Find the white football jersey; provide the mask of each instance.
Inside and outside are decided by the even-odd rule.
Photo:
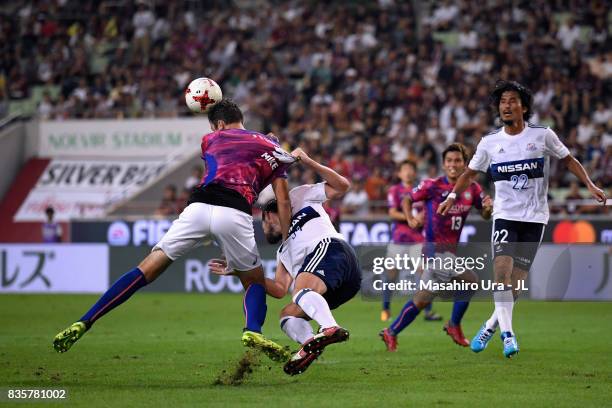
[[[311,185],[304,185],[293,188],[289,193],[292,210],[292,217],[287,240],[282,243],[277,252],[277,261],[281,262],[294,279],[301,267],[307,255],[311,253],[322,239],[331,237],[343,240],[343,236],[336,231],[328,215],[322,205],[327,199],[325,192],[325,182]]]
[[[495,192],[493,218],[547,224],[549,217],[549,210],[547,200],[550,156],[562,159],[571,153],[550,128],[527,123],[523,131],[516,135],[509,135],[501,128],[482,138],[472,159],[469,164],[470,169],[485,172],[490,170],[495,186]]]

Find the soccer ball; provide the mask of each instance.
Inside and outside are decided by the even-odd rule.
[[[220,86],[214,81],[208,78],[197,78],[190,83],[185,91],[185,98],[187,107],[193,112],[198,113],[205,113],[214,104],[218,102],[222,99],[222,92]]]

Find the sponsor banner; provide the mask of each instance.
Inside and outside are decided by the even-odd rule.
[[[141,190],[144,186],[158,177],[168,167],[166,162],[152,160],[51,160],[34,187],[29,193],[14,217],[15,222],[45,221],[45,207],[52,206],[55,210],[55,220],[60,221],[67,221],[73,218],[94,218],[104,216],[108,207],[115,202],[129,197]]]
[[[575,244],[570,245],[556,244],[545,244],[540,247],[529,274],[529,291],[531,299],[546,300],[612,300],[612,248],[608,245],[597,245]]]
[[[465,278],[474,283],[463,285],[474,291],[473,301],[482,300],[490,302],[494,291],[504,287],[495,283],[491,253],[491,244],[473,242],[459,245],[452,253],[447,251],[431,252],[428,257],[423,256],[422,245],[405,245],[364,244],[358,247],[357,252],[362,270],[362,287],[361,294],[364,299],[380,301],[384,290],[390,290],[399,296],[409,296],[421,289],[433,291],[442,299],[453,300],[461,281],[452,279],[458,274],[467,272],[474,278]],[[612,249],[609,245],[597,244],[543,244],[531,243],[533,249],[538,251],[525,282],[519,283],[522,287],[521,297],[538,300],[565,300],[612,301]],[[396,281],[385,279],[390,270],[398,271]],[[420,275],[422,268],[427,271]]]
[[[194,118],[192,119],[147,119],[40,121],[39,132],[40,142],[38,156],[43,157],[81,158],[85,156],[113,158],[122,157],[165,157],[187,153],[190,154],[199,149],[201,137],[211,131],[210,125],[207,119]]]
[[[154,245],[163,235],[171,225],[171,220],[157,220],[143,219],[134,222],[120,221],[75,221],[71,223],[71,234],[73,242],[91,242],[108,243],[114,246],[139,245]],[[612,230],[609,222],[603,220],[591,221],[582,220],[576,222],[564,220],[551,220],[545,230],[543,242],[568,243],[580,242],[585,243],[612,243]],[[348,242],[355,247],[368,243],[388,243],[391,236],[391,224],[386,221],[345,221],[340,223],[340,231]],[[468,218],[461,234],[460,242],[490,242],[492,222]],[[255,236],[258,243],[265,243],[260,220],[255,220]]]
[[[209,260],[221,257],[221,249],[211,244],[211,246],[199,247],[191,251],[185,256],[174,261],[168,269],[154,282],[140,290],[154,292],[220,293],[224,292],[239,293],[243,291],[242,285],[236,276],[219,276],[210,272],[207,265]],[[136,265],[149,253],[151,248],[142,246],[138,247],[130,246],[126,247],[110,247],[110,276],[111,282],[117,279]],[[259,250],[266,277],[274,279],[276,268],[276,246],[266,245],[260,245]]]
[[[0,293],[98,293],[103,292],[108,288],[109,280],[109,255],[108,246],[104,244],[38,244],[34,245],[20,244],[0,245]]]
[[[173,220],[165,219],[143,219],[134,221],[125,221],[121,220],[108,222],[92,221],[73,221],[71,224],[71,236],[72,242],[95,243],[107,243],[112,246],[118,247],[125,246],[143,246],[152,247],[157,243],[169,228]]]
[[[612,283],[610,278],[612,261],[612,254],[609,247],[604,245],[572,245],[544,244],[540,248],[523,289],[522,297],[541,300],[612,300]],[[159,292],[218,293],[224,292],[239,293],[243,290],[237,277],[218,276],[210,272],[207,266],[208,261],[221,255],[220,249],[215,246],[207,246],[194,249],[183,258],[177,260],[153,283],[143,288],[144,291]],[[474,258],[474,264],[466,262],[462,265],[477,273],[481,286],[475,299],[490,301],[494,288],[494,280],[489,253],[491,246],[487,243],[475,243],[465,247],[457,254],[466,260],[468,255]],[[376,265],[376,258],[389,256],[385,245],[373,245],[360,246],[357,251],[362,269],[362,298],[379,299],[377,281],[383,281],[382,274],[372,268]],[[126,247],[110,247],[110,280],[115,280],[138,264],[150,251],[149,247],[124,246]],[[270,245],[260,245],[259,248],[267,278],[273,279],[276,268],[275,252],[277,247]],[[417,281],[414,275],[402,269],[397,282],[408,281]],[[398,295],[412,293],[411,288],[399,289]],[[442,297],[449,300],[453,299],[452,293]],[[460,257],[456,257],[454,269]]]
[[[579,220],[575,221],[563,220],[550,220],[545,229],[543,242],[564,243],[601,243],[612,242],[612,231],[608,220]],[[391,235],[391,223],[383,221],[349,221],[340,223],[340,231],[353,246],[357,246],[367,243],[388,243]],[[491,236],[492,222],[469,216],[462,230],[460,238],[460,243],[475,242],[491,242]]]

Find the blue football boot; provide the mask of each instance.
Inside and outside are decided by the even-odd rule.
[[[510,332],[505,332],[501,335],[503,343],[504,348],[503,350],[504,356],[508,358],[512,358],[516,353],[517,355],[519,351],[519,347],[515,336]]]
[[[487,347],[488,343],[493,337],[495,331],[492,331],[486,328],[485,324],[483,324],[480,329],[471,341],[470,346],[472,351],[477,353],[483,351]]]

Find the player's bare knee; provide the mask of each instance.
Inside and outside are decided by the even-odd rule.
[[[397,279],[398,275],[398,271],[395,268],[387,270],[387,279],[390,281],[394,281]]]
[[[258,266],[258,267],[251,270],[245,271],[240,271],[237,275],[245,290],[250,286],[255,283],[260,284],[265,286],[265,277],[262,266]]]
[[[156,249],[144,258],[137,267],[141,270],[147,281],[149,283],[153,281],[159,277],[168,267],[173,261],[160,249]]]
[[[296,304],[295,303],[291,303],[286,305],[286,306],[282,308],[279,314],[279,317],[282,318],[290,316],[297,317],[302,317],[306,316],[302,309]]]
[[[324,282],[319,277],[312,273],[307,272],[303,272],[298,274],[296,279],[294,291],[296,292],[302,289],[309,289],[322,295],[328,290]]]
[[[467,271],[460,275],[458,280],[460,281],[474,283],[478,283],[479,279],[477,274],[475,272],[471,271]]]
[[[515,300],[520,296],[521,292],[520,287],[526,286],[524,282],[525,282],[528,276],[528,271],[526,265],[521,265],[519,266],[515,265],[512,271],[512,279],[513,295]]]
[[[428,306],[431,302],[425,300],[421,300],[419,301],[414,301],[414,303],[417,308],[417,309],[421,310]]]
[[[494,273],[496,282],[502,282],[500,283],[510,284],[512,275],[513,265],[513,259],[511,256],[503,255],[495,258],[494,265]]]
[[[428,306],[431,302],[433,298],[433,294],[427,291],[418,291],[415,295],[413,299],[413,302],[418,309],[421,310]]]

